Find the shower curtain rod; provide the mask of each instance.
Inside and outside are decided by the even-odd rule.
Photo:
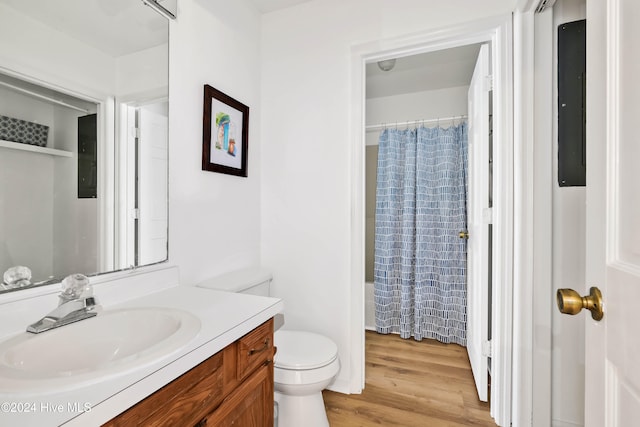
[[[387,128],[407,127],[413,125],[417,126],[417,125],[426,123],[443,122],[459,120],[465,119],[468,117],[465,115],[460,115],[458,116],[449,117],[443,118],[433,119],[417,120],[401,122],[396,122],[384,123],[373,125],[367,125],[365,128],[367,132],[371,132],[380,131]]]

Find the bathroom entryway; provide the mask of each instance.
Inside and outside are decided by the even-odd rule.
[[[354,327],[362,325],[362,329],[379,328],[372,322],[371,307],[375,305],[376,274],[369,274],[375,257],[371,242],[375,242],[376,217],[371,215],[374,193],[368,183],[378,162],[368,159],[370,152],[375,154],[381,131],[392,129],[415,131],[426,128],[445,129],[467,122],[470,136],[478,123],[482,123],[483,135],[489,143],[474,144],[469,140],[469,163],[472,155],[484,171],[479,180],[470,169],[468,178],[482,190],[480,215],[470,215],[478,220],[483,232],[473,229],[473,221],[467,222],[468,230],[455,231],[456,239],[474,238],[481,245],[469,245],[481,250],[478,259],[485,268],[466,277],[480,277],[484,283],[491,283],[491,289],[480,289],[460,302],[467,306],[467,326],[473,323],[478,329],[467,327],[467,343],[477,387],[476,398],[484,402],[491,395],[490,414],[498,425],[509,425],[511,417],[512,317],[510,302],[512,297],[513,219],[513,162],[511,90],[511,18],[503,22],[498,19],[470,27],[451,28],[447,33],[430,33],[404,40],[390,40],[386,43],[366,43],[354,49],[354,99],[363,102],[354,106],[354,125],[361,129],[354,139],[354,182],[362,184],[354,186],[353,199],[356,225],[360,225],[353,234],[353,280],[353,302],[363,301],[363,311],[354,310]],[[362,388],[353,387],[355,393],[370,386],[365,375],[370,368],[364,348],[366,331],[362,331],[362,340],[354,340],[354,348],[362,349],[362,376],[358,378]],[[476,80],[484,98],[491,98],[480,122],[476,117],[477,98],[472,96],[471,81]],[[473,78],[481,46],[489,48],[488,71],[480,72],[478,80]],[[431,65],[425,69],[413,62],[428,59]],[[428,87],[408,88],[410,82],[427,83]],[[381,81],[394,76],[395,81],[384,89]],[[490,243],[478,237],[486,235],[485,230],[491,232]],[[480,153],[471,148],[472,144],[482,149]],[[475,280],[468,280],[467,285],[475,286]],[[445,323],[449,317],[445,314],[440,317]],[[468,345],[472,335],[475,346]],[[473,360],[484,362],[473,366]],[[490,373],[491,388],[487,382]],[[476,263],[469,259],[468,266]],[[353,329],[354,337],[360,332]]]
[[[477,43],[396,59],[393,68],[383,67],[384,61],[367,63],[365,180],[366,190],[365,278],[368,284],[366,288],[365,327],[383,333],[399,333],[403,338],[434,339],[444,343],[456,343],[467,348],[480,401],[488,401],[488,376],[490,369],[491,310],[492,220],[492,129],[490,44]],[[420,118],[395,125],[394,121],[404,116]],[[411,85],[405,83],[407,79],[415,82]]]
[[[443,344],[433,340],[404,340],[395,334],[381,335],[368,330],[365,335],[366,369],[365,387],[362,394],[346,395],[326,390],[323,395],[331,427],[350,427],[387,426],[407,427],[444,425],[451,426],[496,426],[491,417],[489,403],[479,402],[466,349],[455,344]]]

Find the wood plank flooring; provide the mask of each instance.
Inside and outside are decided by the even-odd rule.
[[[466,349],[454,344],[446,345],[433,340],[404,340],[393,334],[382,335],[366,330],[366,372],[365,389],[361,395],[346,395],[325,390],[323,394],[328,417],[331,427],[387,427],[496,426],[489,414],[489,404],[478,400]]]

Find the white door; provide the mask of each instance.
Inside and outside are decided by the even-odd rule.
[[[139,137],[138,160],[138,209],[139,207],[137,246],[138,250],[137,265],[143,265],[165,260],[167,256],[167,236],[168,232],[167,211],[168,151],[167,117],[144,108],[140,108],[138,112]]]
[[[469,123],[468,134],[468,190],[467,213],[468,234],[467,261],[467,349],[480,401],[488,401],[488,353],[486,348],[488,341],[489,297],[489,219],[487,215],[489,208],[489,60],[489,45],[483,45],[480,50],[468,94],[469,103],[468,108]]]
[[[585,361],[585,426],[591,427],[640,426],[640,339],[638,305],[640,298],[640,169],[638,162],[640,155],[637,126],[640,115],[640,86],[637,79],[640,74],[640,24],[640,2],[636,0],[587,0],[587,240],[587,283],[583,292],[590,286],[598,286],[602,291],[604,302],[604,319],[597,323],[586,312]]]

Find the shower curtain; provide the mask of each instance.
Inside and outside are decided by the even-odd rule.
[[[380,333],[399,333],[402,338],[414,337],[415,341],[430,338],[446,343],[466,344],[466,239],[459,238],[459,232],[466,229],[467,124],[462,123],[448,128],[384,129],[379,139],[376,200],[374,274],[374,293],[376,312],[376,330]]]

